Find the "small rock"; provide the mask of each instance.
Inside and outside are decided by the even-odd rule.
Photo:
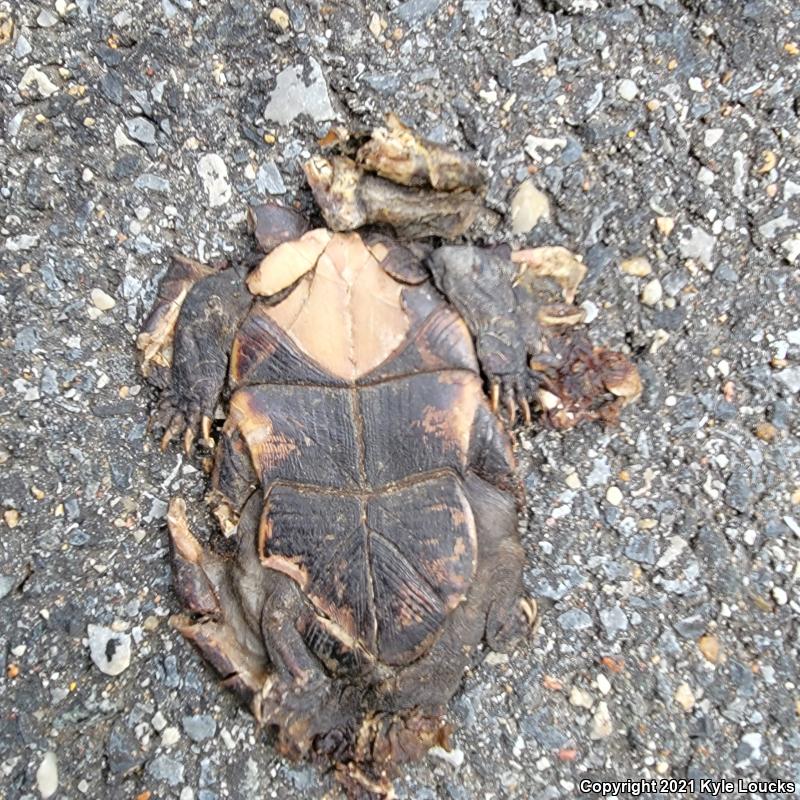
[[[42,9],[38,15],[36,21],[38,26],[44,28],[49,28],[54,26],[59,22],[58,16],[54,14],[48,9]]]
[[[778,606],[785,606],[788,602],[788,597],[787,593],[783,588],[779,586],[775,586],[772,590],[772,594],[773,598]]]
[[[689,685],[685,681],[678,686],[674,696],[675,701],[687,712],[691,711],[694,707],[695,701],[694,695]]]
[[[681,256],[687,259],[691,258],[704,264],[705,266],[710,268],[712,264],[713,252],[716,242],[716,238],[699,227],[691,227],[680,243],[680,248]]]
[[[141,766],[146,758],[134,733],[122,721],[118,721],[111,729],[105,748],[108,767],[112,775],[123,775]]]
[[[275,195],[283,194],[287,191],[279,170],[273,161],[268,161],[260,166],[256,178],[256,187],[260,193],[267,193]]]
[[[543,64],[547,62],[548,52],[548,44],[544,42],[529,50],[511,61],[512,66],[518,67],[522,66],[532,61],[538,63]]]
[[[585,611],[578,609],[571,609],[560,614],[557,620],[562,629],[570,631],[578,631],[591,628],[593,624],[591,617]]]
[[[150,173],[143,173],[135,180],[134,184],[135,188],[142,190],[146,190],[164,193],[169,193],[170,189],[170,182],[166,178]]]
[[[107,675],[114,676],[118,675],[129,666],[131,658],[131,638],[129,634],[114,631],[107,627],[90,624],[87,629],[91,659],[100,671]]]
[[[767,239],[774,239],[778,233],[788,228],[793,228],[797,226],[797,222],[789,216],[788,212],[784,211],[781,215],[770,220],[760,225],[758,229],[760,234]]]
[[[4,599],[14,589],[18,582],[18,578],[12,575],[0,575],[0,600]]]
[[[434,746],[429,750],[429,754],[444,761],[452,766],[456,769],[458,769],[463,765],[464,759],[464,752],[458,748],[451,750],[447,750],[439,746]]]
[[[5,247],[9,252],[22,252],[30,250],[36,247],[39,241],[39,237],[34,235],[25,234],[21,234],[17,236],[6,238]]]
[[[761,749],[763,742],[763,738],[761,734],[757,732],[752,732],[744,735],[741,740],[736,752],[736,766],[740,768],[745,767],[754,761],[760,761],[762,757]]]
[[[699,639],[698,643],[698,647],[706,660],[714,664],[718,663],[720,655],[720,644],[718,638],[712,634],[706,634]]]
[[[147,773],[157,781],[162,781],[173,787],[180,785],[184,779],[184,766],[181,762],[166,755],[160,755],[149,762],[146,769]]]
[[[606,501],[613,506],[619,506],[623,500],[623,496],[621,490],[615,485],[611,485],[606,492]]]
[[[407,0],[401,4],[393,11],[394,15],[408,24],[412,25],[425,19],[436,11],[444,0]]]
[[[201,157],[198,163],[197,170],[208,196],[209,207],[214,208],[226,204],[231,198],[232,191],[228,178],[228,172],[226,164],[218,154],[210,153]]]
[[[596,680],[598,688],[600,692],[603,696],[607,696],[611,691],[611,685],[607,677],[603,673],[599,673]]]
[[[290,23],[289,17],[282,8],[275,7],[270,12],[269,17],[271,21],[277,25],[280,29],[284,31],[288,30]]]
[[[800,367],[792,367],[790,368],[784,369],[776,373],[775,378],[781,383],[791,392],[796,394],[800,392]]]
[[[656,225],[660,233],[665,237],[670,235],[674,228],[675,222],[673,218],[664,216],[660,216],[656,218]]]
[[[532,230],[542,218],[550,220],[550,203],[546,194],[538,189],[531,179],[527,179],[519,187],[515,193],[511,203],[512,232],[516,234],[526,233]]]
[[[614,606],[610,608],[601,609],[599,613],[600,621],[609,639],[613,638],[619,633],[626,631],[628,628],[628,618],[622,609],[618,606]]]
[[[638,277],[645,277],[651,274],[652,268],[646,257],[639,256],[625,260],[620,263],[620,268],[624,273]]]
[[[36,64],[28,67],[18,85],[19,91],[27,91],[34,87],[43,98],[49,97],[58,91],[58,88],[42,70]]]
[[[170,747],[174,745],[181,739],[179,728],[172,726],[164,728],[161,734],[161,746],[166,747]]]
[[[383,31],[383,27],[381,23],[381,19],[380,15],[375,12],[372,12],[368,26],[369,29],[374,38],[378,39]]]
[[[320,64],[315,60],[310,58],[309,83],[304,82],[302,65],[290,65],[278,74],[275,87],[264,110],[264,118],[285,126],[301,115],[306,114],[316,121],[322,121],[334,118],[335,113],[331,103],[326,82]]]
[[[56,753],[49,751],[45,753],[41,763],[36,772],[36,778],[37,788],[41,797],[45,800],[55,794],[58,788],[58,765]]]
[[[129,137],[133,138],[132,139],[146,145],[150,145],[155,144],[155,139],[156,129],[152,122],[145,117],[139,116],[125,122]]]
[[[646,284],[641,294],[640,299],[643,304],[649,306],[655,306],[663,298],[663,291],[661,283],[658,278],[654,278]]]
[[[100,288],[95,288],[91,290],[90,296],[93,304],[98,310],[107,311],[115,307],[117,301]]]
[[[624,100],[631,101],[635,99],[638,94],[638,87],[634,81],[630,79],[623,79],[618,83],[617,90],[618,95]]]
[[[590,732],[590,739],[595,740],[606,738],[613,732],[613,724],[607,704],[604,700],[598,703],[597,709],[593,717]]]
[[[586,691],[576,686],[571,689],[569,700],[570,704],[576,707],[590,709],[593,704],[593,700],[590,694]]]
[[[209,715],[197,715],[193,716],[185,716],[182,720],[182,727],[191,740],[198,743],[213,737],[216,731],[216,721]]]
[[[708,148],[713,147],[722,137],[725,130],[718,128],[708,129],[704,134],[704,145]]]
[[[624,553],[626,557],[635,562],[648,565],[654,565],[658,560],[658,553],[656,543],[652,536],[645,534],[641,534],[633,537],[625,548]]]
[[[151,718],[151,724],[156,731],[159,732],[163,731],[167,725],[167,721],[161,711],[157,711],[155,715]]]

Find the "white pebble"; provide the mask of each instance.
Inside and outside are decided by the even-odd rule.
[[[464,761],[464,753],[461,749],[457,748],[449,751],[439,746],[435,746],[429,750],[430,754],[446,762],[457,769],[461,767]]]
[[[596,680],[598,688],[602,695],[607,696],[610,692],[612,687],[607,677],[603,673],[599,673]]]
[[[723,129],[715,128],[706,131],[704,135],[704,145],[709,148],[714,146],[720,140],[724,133]]]
[[[782,606],[787,604],[788,600],[788,596],[785,590],[782,587],[776,586],[772,590],[772,595],[777,605]]]
[[[705,91],[702,80],[696,76],[689,79],[688,84],[690,89],[694,92],[701,93]]]
[[[663,298],[663,289],[659,279],[658,278],[654,278],[645,285],[640,298],[642,303],[648,306],[654,306]]]
[[[181,736],[179,729],[173,726],[165,727],[161,734],[161,738],[160,742],[162,746],[167,748],[172,746],[180,740]]]
[[[622,79],[617,86],[617,93],[623,100],[630,101],[634,100],[638,94],[638,88],[635,82],[630,79]]]
[[[613,731],[613,724],[607,704],[602,700],[598,705],[597,709],[593,717],[590,732],[590,739],[597,740],[610,736]]]
[[[96,288],[92,289],[90,294],[91,300],[94,306],[101,311],[107,311],[111,309],[116,305],[116,301],[102,289]]]
[[[131,658],[131,638],[129,634],[118,632],[106,627],[90,624],[87,629],[91,659],[103,674],[114,676],[118,675],[129,666]]]
[[[586,691],[576,686],[571,689],[569,701],[572,706],[588,709],[592,707],[593,701],[591,695]]]
[[[518,188],[511,202],[511,209],[512,229],[513,233],[526,233],[532,230],[541,219],[550,219],[550,203],[546,194],[538,189],[531,179],[526,179]]]
[[[622,503],[623,497],[621,490],[617,486],[613,485],[608,488],[606,495],[606,499],[609,504],[613,506],[618,506]]]
[[[42,761],[36,772],[36,779],[37,787],[41,797],[45,800],[55,794],[58,788],[58,766],[56,754],[51,751],[46,752]]]
[[[711,186],[715,181],[716,177],[712,171],[706,167],[701,167],[698,173],[698,181],[703,184],[707,186]]]

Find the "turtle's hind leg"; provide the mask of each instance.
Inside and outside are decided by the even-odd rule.
[[[198,649],[223,680],[223,685],[234,690],[254,712],[261,707],[261,699],[271,686],[271,670],[268,658],[260,639],[250,628],[231,586],[232,564],[201,546],[189,528],[184,500],[176,497],[170,503],[167,519],[173,548],[172,561],[176,592],[188,613],[176,615],[171,620],[174,627]]]

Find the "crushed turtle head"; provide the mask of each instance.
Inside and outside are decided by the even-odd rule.
[[[423,138],[405,126],[393,115],[389,115],[386,126],[375,128],[369,136],[352,135],[344,129],[332,129],[323,141],[332,150],[331,154],[314,156],[304,165],[307,179],[327,225],[337,231],[352,230],[368,225],[390,226],[399,238],[412,239],[434,236],[451,239],[461,236],[471,227],[483,209],[486,176],[468,156]]]

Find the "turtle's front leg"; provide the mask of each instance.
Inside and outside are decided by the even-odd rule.
[[[457,309],[473,336],[480,365],[488,384],[493,412],[502,402],[513,424],[519,408],[526,423],[531,419],[528,401],[536,389],[535,377],[528,366],[529,343],[537,338],[537,320],[520,313],[513,288],[517,268],[513,261],[489,250],[471,246],[445,246],[434,251],[426,262],[437,287]]]
[[[250,266],[244,263],[224,269],[215,269],[183,256],[176,256],[159,287],[158,298],[139,335],[137,345],[142,353],[142,369],[146,377],[163,391],[154,418],[155,426],[163,430],[162,448],[166,448],[171,439],[182,434],[185,448],[188,453],[199,429],[204,439],[209,440],[213,414],[226,383],[230,352],[237,329],[251,306],[253,298],[244,281]],[[308,227],[307,221],[295,211],[274,205],[266,204],[250,208],[248,217],[251,230],[262,253],[269,253],[281,243],[295,239]]]

